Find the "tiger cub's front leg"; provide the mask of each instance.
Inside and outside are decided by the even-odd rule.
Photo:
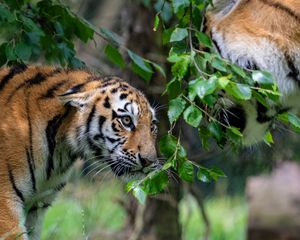
[[[39,240],[42,229],[42,225],[44,217],[46,210],[47,209],[42,207],[40,208],[36,208],[32,209],[27,213],[25,226],[26,226],[28,233],[29,239],[32,240]]]
[[[26,229],[24,225],[25,219],[24,215],[23,214],[23,207],[20,203],[13,199],[12,199],[8,196],[2,195],[0,198],[1,205],[0,212],[0,239],[7,240],[28,240],[28,237]]]

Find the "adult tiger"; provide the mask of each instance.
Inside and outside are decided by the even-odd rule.
[[[281,101],[283,109],[297,110],[299,106],[300,64],[300,1],[296,0],[216,0],[213,7],[207,12],[207,30],[210,34],[217,50],[223,57],[244,68],[266,70],[272,73],[278,84],[279,90],[282,95]],[[263,139],[264,134],[276,112],[275,108],[268,110],[258,103],[252,103],[246,102],[238,106],[234,105],[228,110],[227,119],[231,122],[237,122],[244,134],[244,144],[252,144]]]
[[[39,239],[40,226],[45,210],[52,202],[56,194],[66,182],[70,167],[76,158],[91,159],[98,161],[106,161],[116,175],[126,179],[141,177],[158,166],[155,145],[156,121],[154,112],[143,94],[124,81],[116,77],[100,77],[87,71],[77,70],[66,70],[52,67],[19,65],[10,68],[6,67],[0,70],[0,153],[0,239]]]

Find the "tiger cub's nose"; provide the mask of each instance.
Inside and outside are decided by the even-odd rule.
[[[140,156],[139,158],[140,160],[141,166],[144,167],[142,168],[147,167],[153,163],[154,162],[148,159],[149,158],[144,158]]]

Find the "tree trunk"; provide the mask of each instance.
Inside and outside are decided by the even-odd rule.
[[[159,33],[152,30],[155,13],[141,5],[132,1],[116,0],[104,0],[100,1],[90,0],[84,3],[85,13],[82,14],[97,26],[107,28],[118,33],[127,47],[142,56],[160,64],[165,65],[165,59],[162,54],[164,51]],[[135,226],[128,226],[124,233],[124,239],[128,239],[128,234],[128,230],[133,230],[129,239],[158,240],[165,240],[169,239],[176,240],[181,240],[181,227],[179,223],[179,215],[178,204],[181,196],[180,191],[181,188],[179,183],[171,183],[166,193],[158,195],[157,197],[148,199],[144,207],[140,206],[136,209],[137,204],[132,204],[132,210],[126,209],[130,212],[136,212],[135,220],[129,219],[128,223]],[[161,97],[167,80],[158,74],[155,73],[149,84],[127,69],[123,70],[109,66],[106,61],[105,58],[101,57],[100,51],[95,53],[95,47],[91,45],[88,49],[83,45],[80,56],[90,67],[99,68],[106,74],[117,74],[134,86],[142,90],[153,105],[166,105],[167,99]],[[158,112],[159,123],[159,135],[166,132],[168,128],[168,120],[165,113],[161,116]],[[104,43],[101,39],[97,41],[97,49],[103,48]]]

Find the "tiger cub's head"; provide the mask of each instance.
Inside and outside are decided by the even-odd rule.
[[[64,94],[60,96],[61,100],[66,104],[73,106],[75,113],[68,134],[68,141],[72,148],[83,155],[86,160],[94,159],[97,162],[103,166],[105,161],[107,168],[111,168],[115,175],[122,177],[126,181],[131,179],[144,177],[143,176],[158,167],[158,163],[155,145],[156,133],[157,131],[155,113],[144,95],[139,91],[117,77],[110,77],[99,80],[92,81],[83,85],[76,86],[69,90]]]

